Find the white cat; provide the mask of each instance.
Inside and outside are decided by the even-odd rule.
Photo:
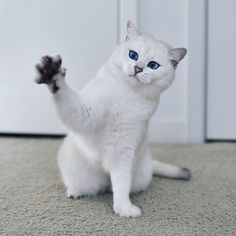
[[[188,169],[153,160],[147,142],[147,132],[149,121],[157,108],[161,92],[170,86],[174,78],[175,68],[186,53],[186,49],[182,48],[172,49],[168,44],[141,33],[136,28],[130,20],[127,25],[127,37],[125,41],[118,45],[107,63],[101,67],[96,77],[81,90],[78,94],[68,86],[65,80],[65,70],[61,66],[61,56],[52,57],[48,56],[43,57],[41,63],[36,66],[39,73],[36,83],[46,83],[52,92],[56,107],[60,118],[69,131],[69,133],[61,147],[58,156],[58,162],[63,181],[67,189],[67,197],[78,198],[85,195],[89,195],[104,191],[111,187],[113,194],[113,210],[122,217],[138,217],[141,213],[141,209],[130,202],[130,193],[142,191],[146,189],[150,182],[153,174],[165,177],[180,179],[189,179],[191,175]]]

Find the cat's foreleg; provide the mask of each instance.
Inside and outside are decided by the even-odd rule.
[[[67,128],[73,131],[81,131],[89,126],[91,118],[91,106],[86,103],[83,98],[80,97],[79,94],[72,90],[68,85],[65,80],[66,70],[61,67],[62,61],[61,56],[50,57],[52,56],[45,56],[41,58],[41,63],[37,64],[36,68],[38,72],[38,76],[36,79],[36,83],[40,84],[42,83],[47,84],[49,89],[53,94],[53,98],[60,118],[64,124]]]
[[[114,156],[109,152],[110,157],[104,163],[105,169],[109,172],[111,179],[113,195],[113,209],[117,215],[118,214],[123,217],[137,217],[141,215],[141,211],[139,207],[135,206],[130,200],[130,193],[132,178],[132,172],[134,157],[134,151],[128,149],[124,149],[117,152]]]

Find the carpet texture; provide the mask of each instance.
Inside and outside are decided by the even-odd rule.
[[[155,177],[146,192],[132,196],[132,201],[142,208],[143,213],[140,218],[121,218],[112,212],[112,194],[107,194],[75,200],[67,199],[65,195],[65,189],[61,182],[56,160],[56,154],[62,140],[58,139],[0,138],[0,235],[118,235],[148,235],[178,235],[185,236],[200,235],[236,235],[236,144],[175,145],[151,145],[154,156],[167,162],[174,163],[190,168],[194,176],[190,182],[165,179]]]

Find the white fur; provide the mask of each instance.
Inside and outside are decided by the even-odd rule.
[[[78,93],[74,92],[65,82],[63,73],[55,76],[59,90],[54,94],[54,99],[58,113],[65,126],[69,129],[69,133],[59,151],[58,162],[63,181],[67,189],[67,195],[72,198],[90,194],[94,194],[112,187],[114,201],[113,206],[115,213],[125,217],[136,217],[141,215],[141,209],[132,204],[129,196],[130,192],[136,192],[145,190],[151,180],[153,172],[158,174],[153,162],[146,138],[149,120],[157,109],[161,92],[167,88],[173,82],[175,69],[171,62],[169,51],[171,47],[167,44],[140,33],[131,22],[128,22],[127,40],[117,46],[109,61],[99,71],[96,77]],[[146,64],[152,60],[157,61],[161,66],[156,70],[149,69]],[[136,62],[128,57],[129,50],[136,50],[139,54],[139,58]],[[165,165],[164,172],[174,176],[177,167]],[[143,68],[143,72],[134,75],[134,65]]]

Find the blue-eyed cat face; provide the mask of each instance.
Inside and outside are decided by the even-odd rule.
[[[158,63],[154,61],[150,61],[147,65],[148,67],[154,70],[158,68],[160,66],[159,63]],[[131,51],[130,49],[129,54],[130,59],[137,61],[139,56],[138,53],[132,50]],[[140,71],[137,72],[142,72],[142,70],[140,67]]]
[[[113,60],[125,75],[125,79],[132,84],[141,84],[139,85],[155,84],[160,87],[167,87],[172,81],[174,77],[174,71],[180,60],[184,57],[186,53],[186,49],[182,48],[172,49],[171,46],[166,43],[156,40],[149,36],[141,34],[136,28],[132,22],[128,22],[127,29],[127,34],[126,41],[118,45],[113,56]]]

